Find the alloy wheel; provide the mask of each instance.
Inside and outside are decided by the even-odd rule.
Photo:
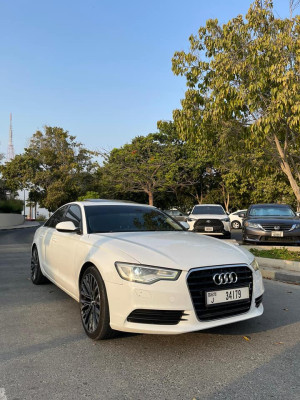
[[[233,221],[232,223],[232,227],[235,229],[239,229],[240,227],[240,223],[237,221]]]
[[[100,297],[100,290],[96,279],[91,273],[87,273],[84,277],[81,282],[80,295],[81,317],[85,328],[89,333],[93,333],[97,328],[99,324],[100,316],[100,308],[101,304]]]
[[[38,254],[36,248],[34,248],[32,252],[31,263],[31,277],[33,281],[35,281],[37,277],[39,266],[39,261]]]

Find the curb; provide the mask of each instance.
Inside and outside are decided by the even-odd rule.
[[[275,259],[260,257],[255,257],[259,265],[263,278],[268,279],[284,282],[296,284],[300,284],[300,262],[287,260]],[[241,247],[243,247],[247,249],[254,248],[254,246],[246,246],[242,245]],[[261,251],[261,247],[255,247]]]
[[[296,261],[278,259],[259,257],[255,257],[259,265],[263,267],[269,267],[277,269],[281,269],[288,272],[295,272],[300,273],[300,262]]]
[[[26,229],[35,227],[39,227],[41,225],[37,223],[36,224],[24,225],[26,224],[22,225],[15,226],[9,227],[0,227],[0,231],[16,230],[19,229]]]
[[[300,262],[286,260],[272,259],[268,258],[256,257],[256,259],[260,267],[263,278],[281,281],[285,282],[292,283],[300,284]]]
[[[300,284],[300,273],[290,273],[286,271],[282,270],[275,270],[267,269],[261,266],[260,270],[263,278],[268,279],[284,282],[296,284]]]

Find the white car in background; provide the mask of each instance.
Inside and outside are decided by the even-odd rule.
[[[243,221],[244,218],[247,212],[247,209],[243,209],[245,210],[238,210],[230,214],[229,215],[230,222],[233,229],[239,229],[242,227]]]
[[[231,229],[229,216],[221,205],[211,204],[202,204],[200,205],[195,205],[190,214],[188,220],[190,227],[189,229],[195,232],[204,234],[209,235],[213,235],[222,236],[226,238],[231,238]]]
[[[185,230],[181,223],[174,220],[154,207],[139,204],[102,200],[92,200],[67,204],[58,209],[43,226],[36,230],[32,246],[31,279],[35,285],[44,283],[48,279],[80,303],[80,311],[83,328],[88,336],[93,339],[105,339],[113,336],[116,331],[121,331],[160,334],[176,334],[201,330],[240,321],[259,316],[263,313],[262,297],[264,290],[262,278],[257,262],[251,253],[236,246],[209,237],[199,236]],[[49,330],[51,325],[51,318],[49,318]]]

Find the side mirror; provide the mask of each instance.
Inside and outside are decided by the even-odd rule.
[[[299,218],[300,216],[300,212],[296,212],[296,214]]]
[[[185,229],[189,229],[190,227],[188,223],[184,221],[179,221],[179,222]]]
[[[72,221],[63,221],[65,222],[61,222],[56,225],[56,230],[60,232],[70,232],[68,233],[74,232],[78,232],[78,228],[76,228],[76,227]]]

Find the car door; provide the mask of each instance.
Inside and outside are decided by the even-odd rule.
[[[67,209],[62,220],[63,221],[72,221],[79,230],[81,232],[60,232],[55,229],[55,231],[52,236],[49,248],[46,254],[48,264],[51,265],[51,270],[53,274],[53,280],[61,287],[70,294],[76,294],[77,285],[74,266],[77,245],[81,238],[82,226],[82,218],[80,206],[74,204],[70,204]]]
[[[56,231],[55,227],[58,223],[63,221],[64,216],[68,206],[63,206],[57,210],[48,220],[44,225],[41,230],[41,234],[39,236],[39,249],[40,261],[42,268],[50,279],[53,279],[53,275],[52,266],[49,262],[48,258],[52,243],[53,237]]]

